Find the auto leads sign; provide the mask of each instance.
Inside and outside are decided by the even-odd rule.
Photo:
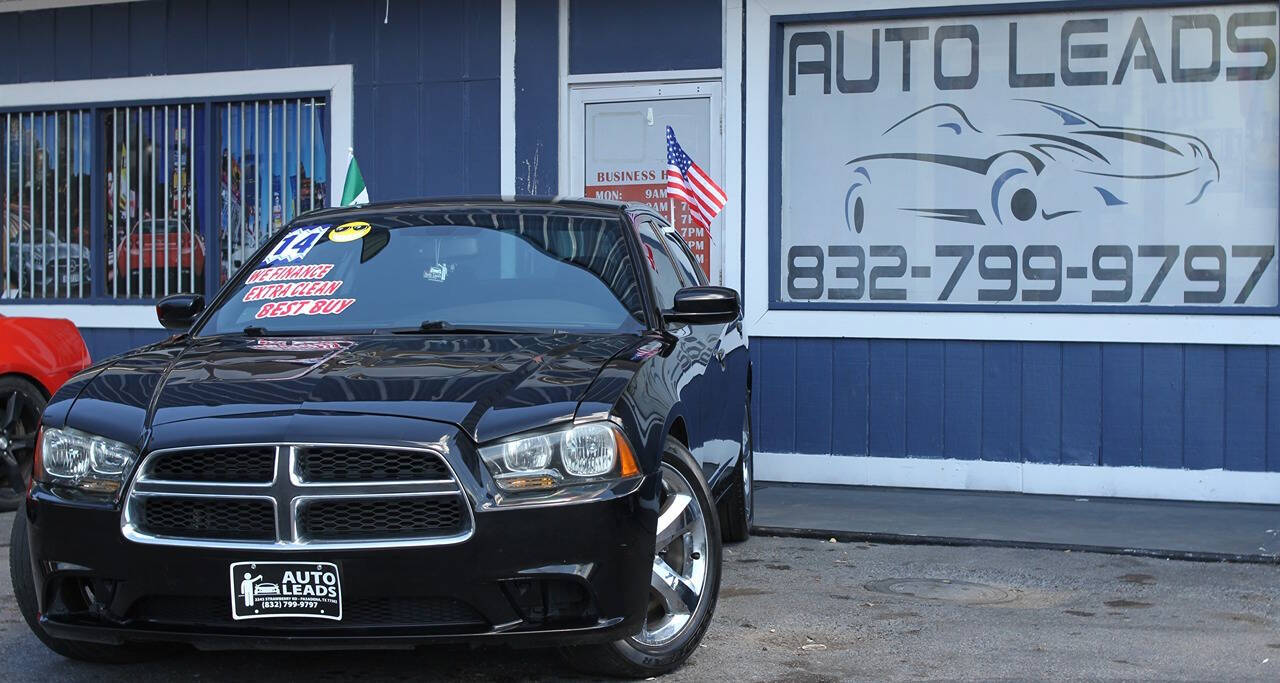
[[[786,24],[779,44],[774,130],[782,150],[774,170],[782,181],[772,297],[784,306],[832,307],[886,304],[1010,306],[1273,307],[1277,306],[1278,153],[1277,12],[1273,3],[952,18]]]

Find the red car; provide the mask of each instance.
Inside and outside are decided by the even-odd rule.
[[[21,500],[30,477],[37,425],[48,398],[67,380],[90,364],[90,355],[78,329],[68,320],[62,319],[6,317],[0,314],[0,510],[14,510]],[[11,484],[15,471],[21,474],[22,482],[16,487]]]
[[[140,221],[127,236],[123,237],[115,248],[112,278],[118,282],[117,289],[124,292],[126,279],[131,280],[140,291],[146,291],[151,281],[151,270],[156,271],[157,283],[163,283],[167,271],[169,293],[189,292],[194,274],[195,293],[202,291],[205,254],[205,245],[202,238],[177,219],[148,219]]]

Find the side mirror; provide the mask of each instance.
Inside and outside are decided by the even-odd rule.
[[[172,330],[185,330],[189,328],[205,307],[205,300],[203,295],[197,294],[174,294],[160,300],[156,306],[157,318],[164,328]]]
[[[696,286],[679,289],[675,294],[673,310],[663,312],[664,320],[692,324],[721,324],[733,322],[740,316],[740,306],[738,293],[730,288],[714,286]]]

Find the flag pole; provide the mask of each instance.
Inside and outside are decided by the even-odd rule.
[[[668,195],[669,205],[669,219],[670,225],[674,228],[676,227],[675,220],[675,203],[674,198]]]

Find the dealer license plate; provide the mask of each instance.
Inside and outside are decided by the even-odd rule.
[[[230,590],[233,620],[284,617],[299,617],[338,620],[342,618],[341,582],[337,564],[322,562],[235,562],[230,565]]]

